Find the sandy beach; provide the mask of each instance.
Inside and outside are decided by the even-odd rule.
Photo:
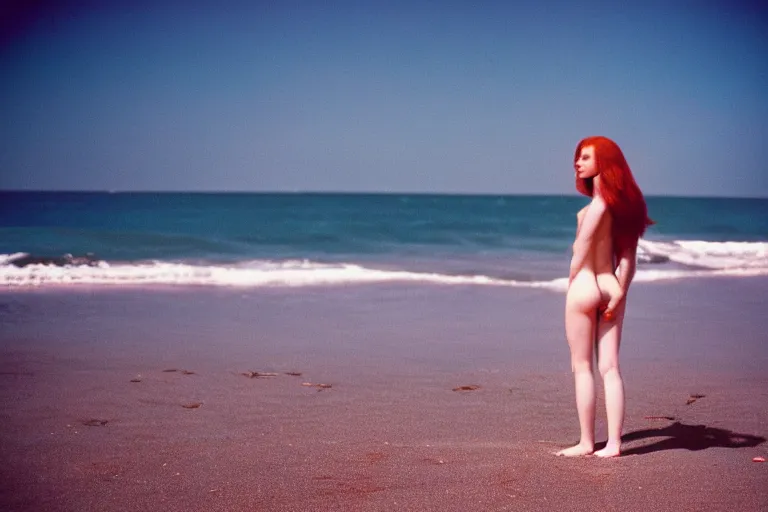
[[[614,460],[556,458],[551,453],[578,440],[578,430],[567,347],[563,336],[562,294],[543,290],[485,287],[389,285],[248,290],[204,288],[4,290],[0,295],[0,391],[2,402],[0,508],[7,511],[234,510],[294,511],[639,510],[768,510],[768,463],[752,462],[753,457],[768,457],[768,345],[768,278],[713,278],[632,286],[621,360],[628,398],[623,457]],[[597,439],[605,440],[603,409],[599,402]]]

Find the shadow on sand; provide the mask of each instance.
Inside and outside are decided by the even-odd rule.
[[[622,436],[622,443],[650,438],[661,437],[665,438],[654,443],[637,447],[622,451],[622,455],[640,455],[664,450],[681,449],[696,451],[714,447],[734,448],[755,447],[765,442],[766,438],[754,435],[735,433],[725,429],[710,427],[703,425],[688,425],[676,422],[666,427],[638,430]]]

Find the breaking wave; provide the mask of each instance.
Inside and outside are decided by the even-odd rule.
[[[638,262],[643,263],[660,263],[668,261],[696,268],[716,270],[743,269],[768,269],[768,242],[718,242],[683,240],[669,242],[640,240],[638,248]]]
[[[0,254],[0,285],[7,287],[30,287],[52,285],[122,285],[145,286],[157,285],[239,287],[288,287],[331,286],[395,282],[443,285],[470,285],[539,288],[563,291],[567,290],[567,277],[548,280],[517,280],[482,274],[451,275],[438,271],[431,272],[373,268],[355,263],[323,263],[306,260],[253,260],[227,264],[204,262],[193,263],[164,261],[110,262],[97,259],[92,255],[74,257],[70,255],[54,258],[37,257],[24,253]],[[768,242],[641,241],[638,248],[638,269],[635,282],[652,282],[716,276],[734,276],[747,277],[768,275]],[[678,268],[665,268],[669,262],[677,264]]]
[[[349,263],[330,264],[301,260],[273,261],[256,260],[226,266],[155,261],[135,263],[111,263],[100,261],[85,265],[62,265],[34,263],[20,267],[13,265],[14,256],[19,259],[23,253],[12,255],[0,255],[0,283],[9,286],[37,286],[49,284],[69,285],[74,284],[107,285],[186,285],[248,287],[337,285],[394,282],[406,282],[454,285],[485,285],[539,287],[557,287],[559,280],[549,281],[522,281],[508,280],[482,275],[450,275],[438,273],[375,269]]]

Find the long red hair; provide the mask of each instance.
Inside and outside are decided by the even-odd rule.
[[[613,220],[612,235],[614,242],[614,252],[618,260],[627,249],[635,249],[639,239],[645,233],[646,227],[655,223],[648,217],[646,204],[643,195],[632,174],[629,166],[619,146],[612,140],[602,136],[593,136],[581,140],[575,150],[574,165],[580,156],[582,148],[592,146],[600,179],[600,194],[605,201]],[[594,178],[580,178],[576,177],[576,187],[579,192],[592,198],[594,191]]]

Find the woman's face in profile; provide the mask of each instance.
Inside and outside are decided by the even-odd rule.
[[[578,178],[585,179],[592,178],[598,174],[596,162],[594,154],[594,146],[587,146],[582,148],[579,156],[574,164],[575,171]]]

